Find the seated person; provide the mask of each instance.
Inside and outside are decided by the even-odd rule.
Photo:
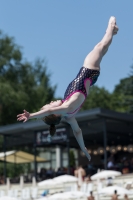
[[[87,200],[95,200],[94,195],[93,197],[93,192],[91,190],[90,195]]]

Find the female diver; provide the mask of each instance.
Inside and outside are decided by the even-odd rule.
[[[54,135],[55,131],[56,131],[55,126],[56,124],[60,123],[61,118],[64,117],[67,123],[68,122],[69,123],[78,142],[80,147],[90,161],[91,158],[85,146],[82,134],[82,132],[74,116],[80,109],[86,98],[88,94],[89,87],[93,85],[97,80],[100,73],[100,63],[102,59],[102,58],[106,53],[112,41],[113,35],[117,34],[118,28],[116,24],[116,19],[112,16],[109,20],[108,26],[105,34],[103,38],[86,57],[84,61],[83,66],[74,80],[69,84],[64,96],[63,100],[52,101],[51,103],[46,105],[42,107],[40,111],[34,113],[30,113],[25,110],[22,114],[17,115],[17,120],[25,122],[30,119],[37,118],[41,118],[46,124],[50,125],[50,135]]]

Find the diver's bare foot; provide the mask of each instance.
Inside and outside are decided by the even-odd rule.
[[[113,35],[116,35],[118,31],[119,30],[117,25],[116,24],[116,18],[113,16],[111,16],[108,23],[108,27],[106,31],[106,33],[110,26],[113,28]]]
[[[109,24],[115,25],[116,23],[116,18],[113,16],[111,16],[108,23]]]

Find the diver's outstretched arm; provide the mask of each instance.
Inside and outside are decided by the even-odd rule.
[[[18,114],[17,117],[17,121],[21,121],[25,122],[29,120],[29,119],[38,118],[42,118],[49,115],[53,114],[58,115],[62,115],[66,113],[67,113],[68,107],[68,106],[63,104],[60,106],[51,108],[47,108],[34,113],[30,113],[25,110],[24,111],[22,114]]]

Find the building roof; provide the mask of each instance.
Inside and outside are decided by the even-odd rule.
[[[103,131],[105,127],[106,129],[109,143],[114,141],[116,137],[117,142],[121,137],[121,142],[124,143],[133,143],[132,139],[133,137],[127,137],[127,135],[129,136],[133,136],[133,116],[132,114],[122,113],[117,112],[99,108],[79,112],[76,116],[76,118],[80,126],[84,136],[85,141],[89,144],[87,145],[98,143],[102,144],[103,142]],[[33,143],[33,133],[36,131],[46,130],[49,128],[48,127],[43,121],[39,120],[33,120],[25,123],[19,122],[14,124],[3,126],[0,127],[0,133],[1,135],[5,135],[10,137],[14,137],[14,142],[18,144],[25,143],[25,144],[32,141]],[[72,131],[70,131],[70,137],[72,145],[76,147],[77,143],[72,133]],[[68,126],[63,120],[56,128],[60,128],[64,127],[68,128]],[[106,125],[105,123],[106,120]]]
[[[127,122],[133,122],[133,114],[121,113],[104,109],[100,108],[90,109],[92,110],[83,111],[79,112],[76,116],[77,121],[79,122],[83,121],[87,119],[88,120],[100,119],[101,118],[109,119]],[[28,130],[34,131],[36,130],[43,129],[49,127],[41,120],[32,120],[34,121],[29,121],[25,123],[19,122],[14,124],[2,126],[0,126],[0,134],[13,134],[18,132],[22,132]],[[57,127],[67,126],[63,122]]]

